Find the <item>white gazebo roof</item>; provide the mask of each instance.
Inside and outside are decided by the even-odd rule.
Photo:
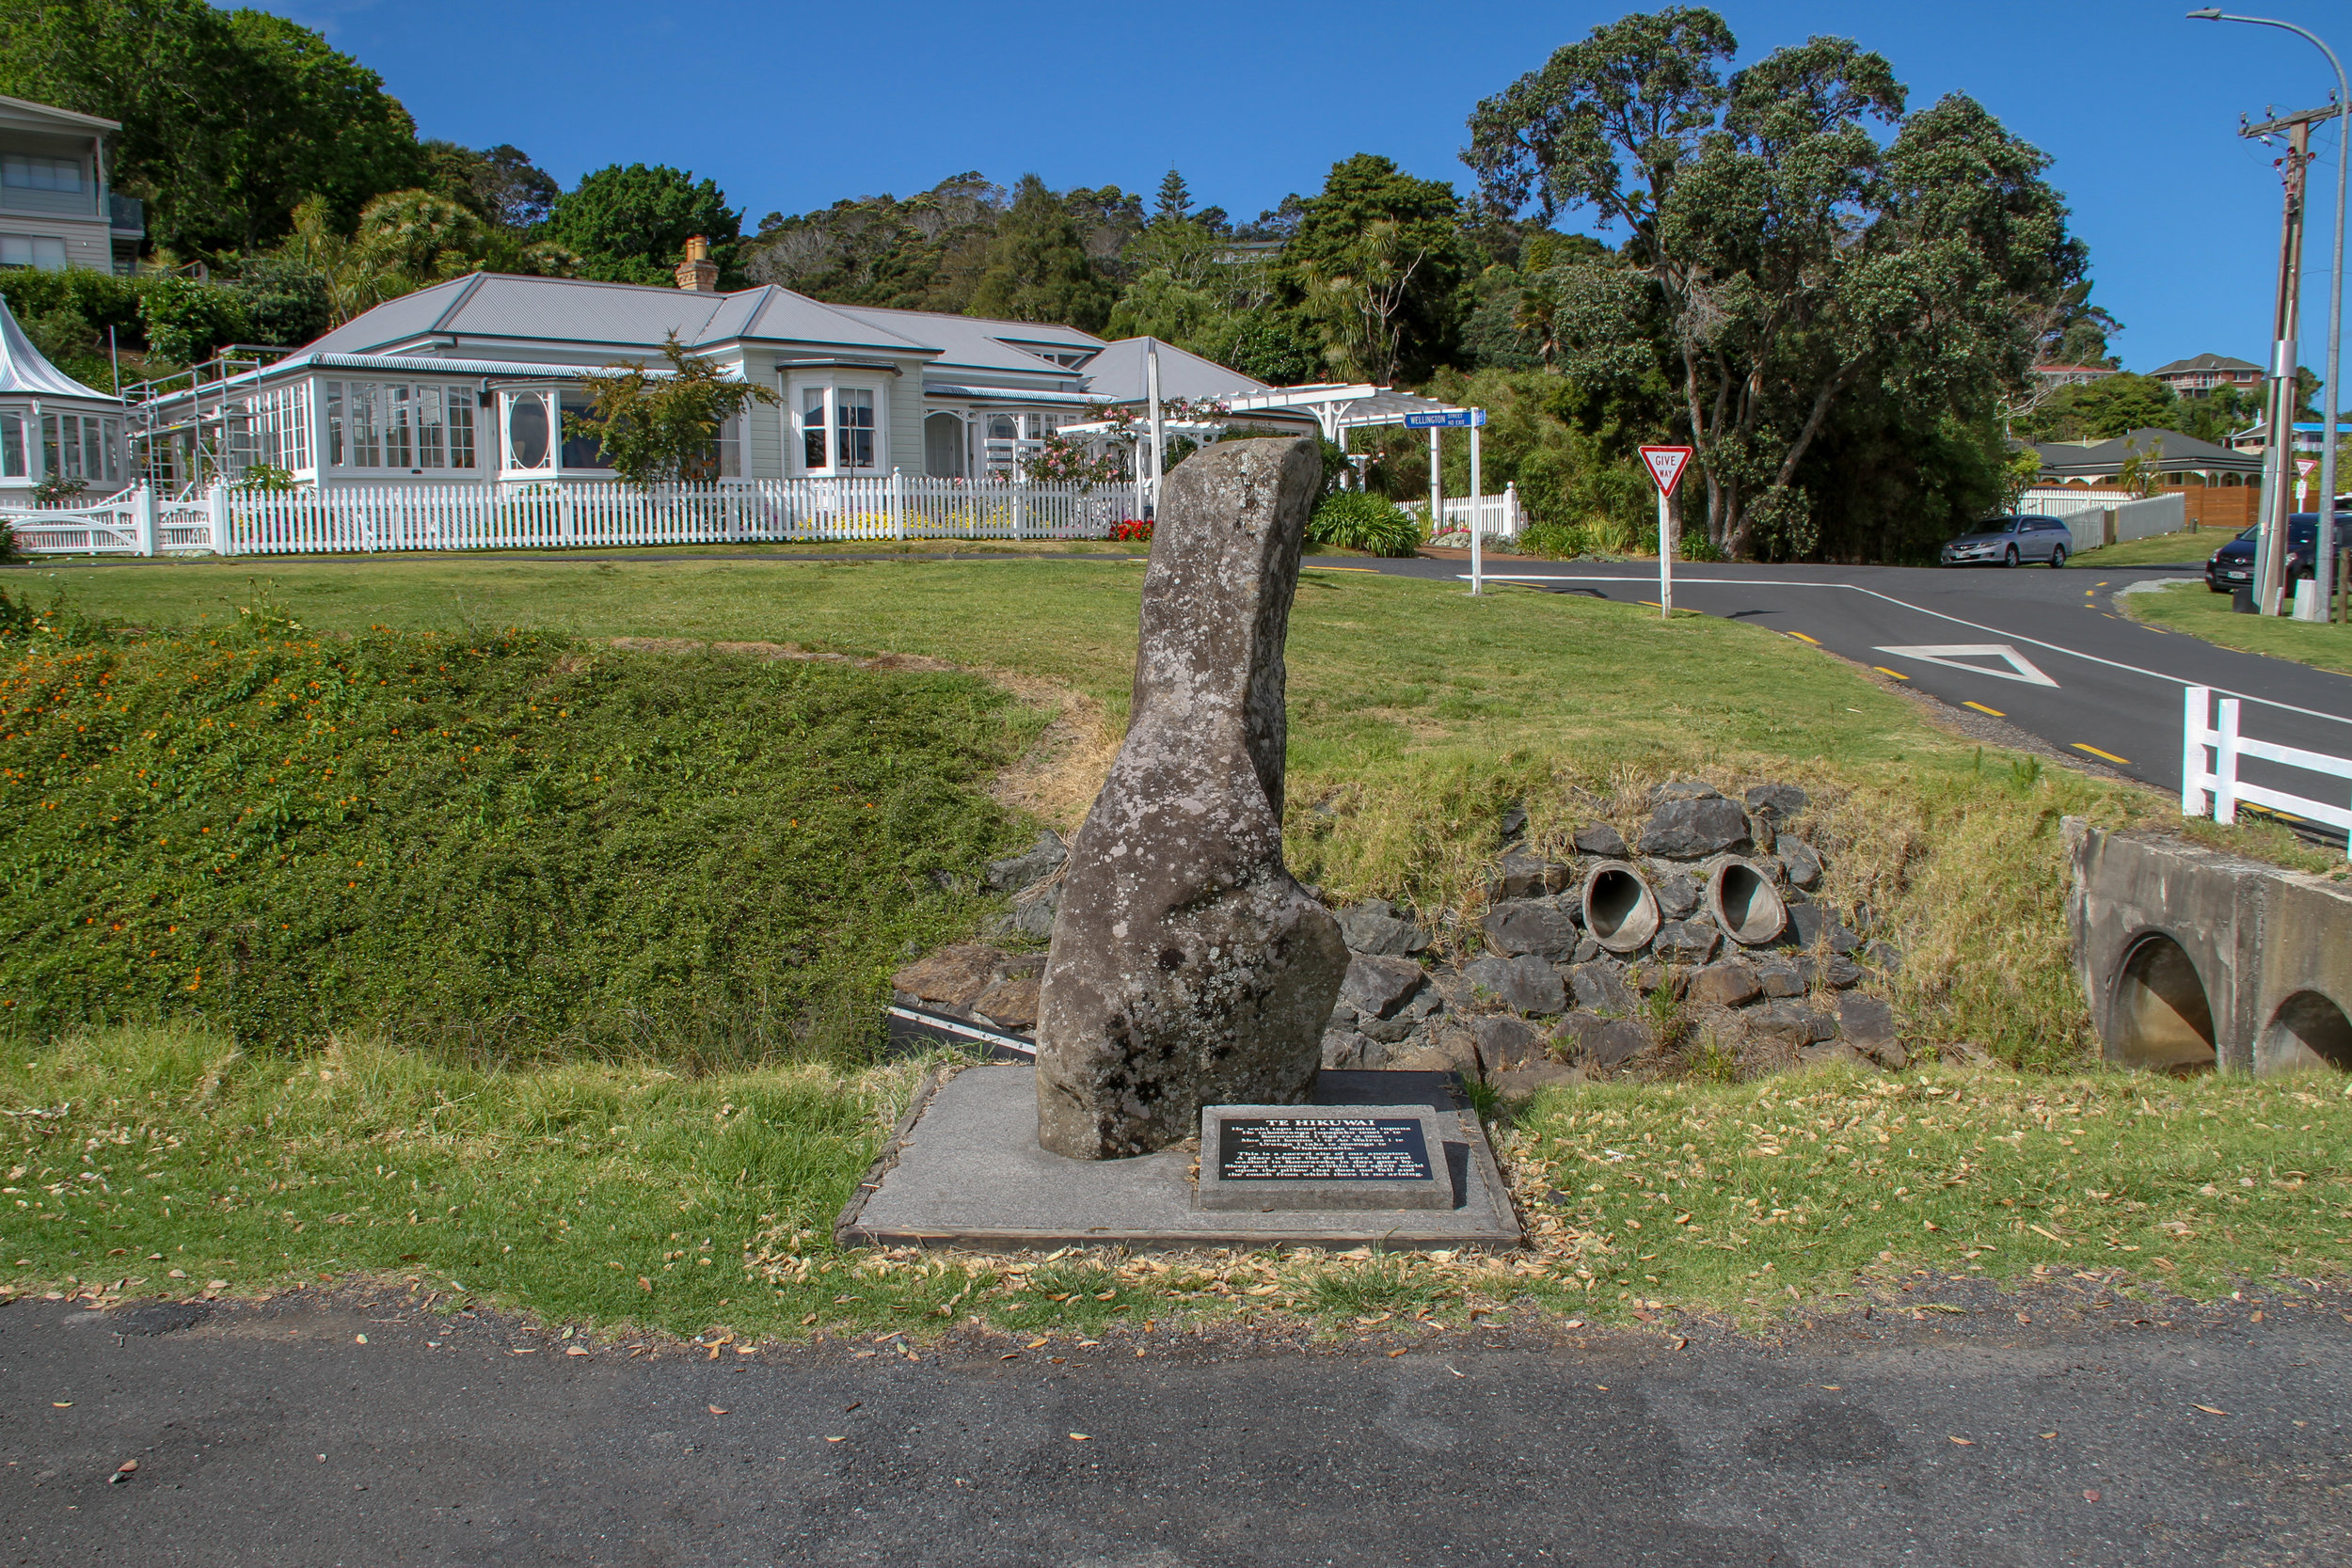
[[[0,395],[26,395],[91,401],[121,407],[119,400],[91,388],[64,374],[46,359],[24,334],[4,298],[0,298]]]
[[[1323,384],[1232,396],[1225,400],[1232,413],[1295,411],[1309,414],[1322,426],[1327,437],[1336,440],[1340,430],[1402,424],[1408,414],[1466,412],[1456,406],[1415,394],[1365,384]]]

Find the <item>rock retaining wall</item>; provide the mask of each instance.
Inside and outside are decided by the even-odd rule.
[[[1680,781],[1652,790],[1632,843],[1606,821],[1581,825],[1553,855],[1529,847],[1523,814],[1512,813],[1481,910],[1432,915],[1372,899],[1335,911],[1351,960],[1322,1043],[1325,1068],[1451,1069],[1510,1089],[1624,1071],[1670,1071],[1705,1053],[1749,1074],[1830,1058],[1899,1069],[1909,1060],[1893,1010],[1879,994],[1901,959],[1867,908],[1835,906],[1820,896],[1828,868],[1804,789],[1763,784],[1734,797],[1702,782]],[[1024,1033],[1035,1022],[1035,959],[977,945],[944,949],[898,974],[899,999]],[[1053,927],[1060,842],[1046,833],[1029,854],[989,866],[984,884],[1015,894],[1008,929],[1042,936]]]

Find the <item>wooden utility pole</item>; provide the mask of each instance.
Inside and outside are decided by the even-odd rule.
[[[2265,423],[2266,437],[2263,483],[2263,531],[2258,550],[2255,599],[2260,614],[2280,614],[2292,504],[2291,488],[2299,325],[2300,260],[2305,222],[2305,170],[2310,161],[2309,141],[2312,123],[2338,117],[2342,108],[2331,105],[2243,126],[2241,135],[2263,140],[2285,133],[2290,148],[2279,164],[2284,186],[2284,212]]]

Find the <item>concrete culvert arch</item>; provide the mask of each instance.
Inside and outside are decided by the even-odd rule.
[[[2111,1056],[2119,1065],[2174,1072],[2207,1070],[2216,1066],[2215,1029],[2207,992],[2191,958],[2175,940],[2159,932],[2138,937],[2124,956],[2112,997],[2114,1030]]]
[[[2320,991],[2302,990],[2289,997],[2267,1025],[2256,1044],[2254,1067],[2259,1077],[2306,1070],[2352,1070],[2352,1022],[2339,1006]]]
[[[1581,904],[1586,929],[1602,947],[1616,954],[1637,951],[1656,934],[1661,923],[1660,909],[1651,888],[1637,870],[1620,863],[1596,867],[1582,888]]]
[[[1786,907],[1768,876],[1752,863],[1730,857],[1717,864],[1708,885],[1708,905],[1720,927],[1740,944],[1753,946],[1772,942],[1780,936],[1788,923]]]

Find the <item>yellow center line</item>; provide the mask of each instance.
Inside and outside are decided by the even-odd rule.
[[[1302,563],[1302,569],[1308,570],[1355,572],[1378,574],[1378,569],[1345,566],[1341,566]]]
[[[2129,760],[2092,746],[2078,742],[2071,744],[2073,748],[2119,765],[2129,766]]]
[[[1972,701],[1963,701],[1963,705],[1988,715],[1995,717],[2006,717],[2004,712]]]
[[[1873,666],[1872,669],[1878,673],[1886,674],[1893,678],[1899,680],[1907,680],[1911,678],[1901,673],[1881,666]]]
[[[1820,646],[1819,641],[1804,633],[1791,630],[1785,634],[1816,646]]]

